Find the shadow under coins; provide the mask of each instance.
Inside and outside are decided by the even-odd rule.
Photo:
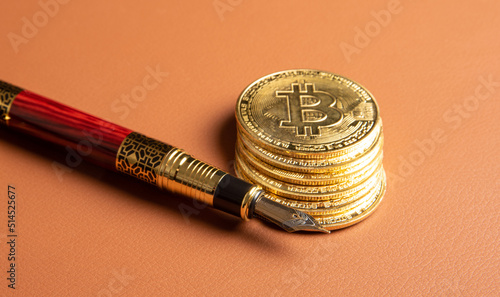
[[[102,168],[89,162],[85,161],[78,166],[74,168],[72,172],[66,174],[78,174],[85,178],[91,179],[94,182],[115,188],[127,194],[123,199],[129,199],[130,196],[137,198],[137,201],[145,201],[159,205],[166,211],[165,215],[175,217],[176,220],[184,221],[185,219],[178,207],[182,204],[193,206],[193,200],[179,195],[162,191],[152,185],[143,182],[134,178]],[[189,223],[186,222],[186,228],[209,228],[221,231],[230,232],[245,240],[257,245],[267,250],[272,250],[279,249],[276,242],[266,242],[261,240],[257,234],[253,234],[247,229],[242,228],[244,222],[240,219],[207,206],[199,211],[199,213],[189,216]],[[0,129],[0,147],[4,147],[11,146],[31,154],[30,158],[50,160],[64,165],[67,152],[61,147],[36,138],[32,136],[27,135],[11,130]]]

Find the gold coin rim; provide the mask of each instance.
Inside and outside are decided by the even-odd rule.
[[[363,211],[359,214],[354,217],[342,222],[328,224],[322,223],[324,219],[335,216],[315,216],[315,219],[319,221],[322,226],[328,230],[336,230],[348,227],[358,223],[362,221],[372,214],[378,207],[381,203],[385,195],[386,189],[387,188],[386,177],[385,170],[383,176],[380,182],[380,192],[376,196],[372,203]],[[349,212],[355,211],[354,209]]]
[[[334,172],[335,170],[342,171],[351,169],[355,166],[363,167],[362,164],[366,164],[372,162],[376,157],[379,152],[383,150],[384,137],[382,132],[373,144],[355,159],[343,162],[335,162],[335,159],[332,160],[328,159],[320,161],[328,165],[315,164],[313,163],[320,160],[306,159],[299,159],[284,155],[280,155],[273,153],[267,151],[263,148],[254,143],[251,143],[240,134],[237,135],[237,138],[248,152],[260,160],[275,167],[294,172],[311,173],[317,173]],[[305,163],[309,165],[302,165]]]
[[[377,177],[383,169],[382,163],[380,164],[378,169],[372,174],[365,179],[358,183],[338,190],[333,190],[327,194],[323,193],[302,193],[293,191],[288,189],[288,190],[281,189],[269,183],[268,181],[262,180],[262,177],[258,176],[257,171],[252,171],[252,168],[248,168],[248,164],[243,163],[239,160],[236,160],[235,165],[235,171],[239,177],[261,186],[267,191],[279,196],[301,201],[316,201],[337,200],[341,200],[352,195],[358,195],[365,190],[365,188],[375,182],[374,180],[378,179]],[[272,179],[267,176],[265,177],[279,184],[284,184],[287,186],[294,186],[298,188],[306,188],[309,186],[298,185],[285,183],[279,180]],[[310,188],[320,188],[318,187],[309,187]],[[262,173],[258,172],[261,176]]]
[[[309,214],[314,217],[321,216],[333,216],[333,215],[347,212],[372,199],[378,192],[379,185],[382,178],[376,181],[376,185],[361,195],[353,195],[345,199],[337,201],[302,201],[290,199],[266,192],[266,194],[271,199],[279,203]],[[331,204],[327,206],[323,205]]]
[[[364,175],[366,171],[373,170],[377,163],[382,163],[383,157],[383,151],[381,150],[376,154],[373,160],[369,161],[367,165],[359,164],[344,174],[332,171],[316,173],[312,172],[300,172],[292,171],[273,166],[259,159],[243,148],[243,144],[237,140],[235,151],[236,151],[235,155],[236,159],[240,159],[244,162],[262,173],[275,179],[294,184],[315,186],[328,185],[341,182],[348,179],[352,179],[359,180]]]

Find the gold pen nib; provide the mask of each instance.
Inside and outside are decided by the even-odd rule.
[[[289,232],[302,231],[306,231],[330,233],[327,229],[323,228],[313,217],[307,214],[276,202],[262,195],[255,202],[254,214],[255,216],[272,222]]]

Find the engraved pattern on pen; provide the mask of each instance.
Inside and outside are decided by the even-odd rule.
[[[116,167],[117,171],[122,172],[129,175],[152,184],[156,186],[159,172],[162,161],[167,154],[172,148],[171,146],[138,133],[132,132],[123,141],[118,151],[116,161]]]
[[[15,98],[23,89],[4,82],[0,81],[0,124],[4,124],[6,125],[9,119],[9,113],[11,105]]]

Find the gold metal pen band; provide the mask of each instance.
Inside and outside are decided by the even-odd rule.
[[[212,206],[214,194],[220,181],[227,173],[212,166],[198,160],[187,154],[182,150],[143,135],[139,133],[133,132],[126,137],[122,143],[118,151],[116,161],[116,167],[117,171],[127,174],[157,186],[162,189],[187,196]]]
[[[182,149],[173,148],[164,159],[161,165],[159,177],[156,184],[162,189],[174,192],[186,196],[190,197],[213,207],[213,202],[215,191],[221,180],[227,173],[226,173],[187,154]]]

